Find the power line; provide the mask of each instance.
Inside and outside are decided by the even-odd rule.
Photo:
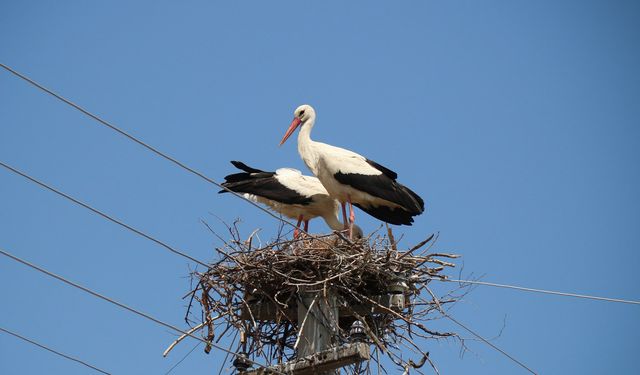
[[[445,312],[440,309],[440,313],[470,333],[474,336],[504,355],[531,373],[535,375],[537,374],[535,372],[524,364],[509,354],[478,334],[466,326],[449,315]]]
[[[524,287],[512,285],[470,280],[453,279],[429,278],[427,279],[448,282],[454,282],[489,286],[538,293],[556,295],[603,301],[621,303],[640,305],[640,301],[595,296],[580,294],[548,290]]]
[[[148,314],[135,309],[83,286],[66,279],[47,270],[20,258],[0,248],[0,254],[42,273],[83,291],[93,296],[101,299],[146,319],[150,320],[160,325],[175,331],[181,334],[189,336],[204,343],[240,358],[240,354],[234,352],[216,344],[207,341],[191,333],[182,330],[170,324],[160,320]],[[257,366],[264,367],[263,365],[247,358],[243,357],[241,357]]]
[[[0,63],[0,66],[9,72],[59,100],[74,108],[105,126],[120,134],[151,151],[157,155],[169,161],[191,173],[216,186],[249,203],[277,220],[287,224],[294,228],[298,228],[294,224],[282,218],[256,203],[220,184],[198,171],[139,139],[87,110],[62,96],[47,88],[30,78],[18,72],[5,64]],[[301,232],[308,234],[307,232],[299,228]]]
[[[202,344],[203,343],[199,342],[188,352],[176,363],[164,374],[167,375],[169,374],[183,362],[194,350]],[[227,352],[227,356],[229,355]]]
[[[0,161],[0,166],[1,166],[35,183],[42,187],[59,195],[101,216],[106,219],[123,227],[139,235],[160,245],[170,251],[178,255],[188,259],[201,265],[208,269],[209,265],[183,252],[178,250],[171,246],[115,218],[105,213],[82,202],[77,199],[50,186],[45,183],[34,178],[23,172]]]
[[[224,367],[228,359],[229,354],[227,353],[222,363],[221,364],[218,374],[219,375],[221,375],[224,369]],[[236,331],[233,338],[229,348],[232,348],[234,344],[238,334],[238,330],[236,330]]]
[[[0,331],[2,331],[8,334],[27,342],[60,356],[67,359],[81,364],[96,371],[107,375],[111,375],[110,373],[81,360],[70,356],[50,348],[33,340],[20,335],[20,334],[10,331],[4,328],[0,327]]]

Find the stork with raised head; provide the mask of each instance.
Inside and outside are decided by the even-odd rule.
[[[310,105],[301,105],[294,112],[294,118],[279,145],[283,145],[299,126],[298,150],[301,157],[307,166],[321,182],[331,196],[340,202],[345,225],[355,222],[354,205],[372,216],[387,223],[401,225],[412,225],[413,217],[420,214],[424,211],[424,202],[422,198],[405,186],[397,182],[397,174],[389,169],[356,153],[348,150],[312,140],[310,134],[316,119],[316,112]],[[346,206],[349,205],[349,218],[347,221]]]
[[[221,185],[230,190],[241,194],[246,198],[254,202],[260,203],[285,216],[297,220],[296,228],[294,232],[294,238],[298,238],[300,225],[304,222],[304,232],[308,231],[310,220],[321,216],[331,229],[339,231],[344,230],[345,226],[339,220],[339,213],[340,207],[338,201],[331,197],[321,183],[316,177],[303,175],[299,170],[288,168],[281,168],[273,172],[264,171],[250,167],[239,161],[230,161],[234,166],[244,172],[232,174],[225,177],[225,182]],[[355,237],[362,237],[362,230],[358,227],[354,227]],[[219,193],[224,193],[228,190],[220,190]]]

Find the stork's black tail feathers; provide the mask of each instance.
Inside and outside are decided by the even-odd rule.
[[[238,161],[231,161],[231,164],[237,168],[244,171],[244,172],[232,174],[225,176],[225,182],[220,185],[234,191],[251,193],[250,191],[246,191],[241,187],[246,183],[267,177],[272,177],[276,172],[268,172],[253,168],[248,166],[242,162]],[[222,189],[217,193],[225,193],[229,190]]]
[[[358,204],[354,203],[353,205],[359,208],[363,211],[372,216],[382,221],[386,222],[390,224],[399,225],[406,225],[410,226],[414,221],[413,217],[417,214],[406,211],[401,208],[391,208],[387,206],[365,206]]]
[[[250,167],[240,161],[231,161],[231,164],[235,166],[235,167],[248,173],[269,173],[271,172],[266,172],[261,170]]]

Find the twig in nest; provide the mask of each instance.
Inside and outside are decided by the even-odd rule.
[[[385,224],[387,229],[387,233],[391,247],[396,253],[397,251],[397,244],[394,237],[391,227],[386,223]]]
[[[205,316],[205,321],[203,322],[207,327],[207,335],[206,339],[207,343],[204,349],[205,353],[209,354],[212,348],[211,343],[214,338],[214,333],[213,322],[211,318],[211,306],[209,302],[209,294],[210,286],[205,282],[201,280],[202,293],[201,302],[204,310]]]
[[[307,319],[311,312],[313,307],[317,300],[318,296],[317,294],[307,309],[307,311],[303,319],[301,324],[299,326],[299,333],[301,332],[307,320]],[[298,334],[298,336],[295,343],[293,347],[294,351],[297,350],[298,345],[302,336],[301,334]]]
[[[403,258],[424,246],[426,244],[434,238],[435,234],[431,234],[428,238],[422,241],[418,244],[412,248],[408,251],[399,256],[398,259],[399,260]]]
[[[200,324],[187,331],[186,333],[182,335],[171,344],[170,345],[163,353],[163,357],[166,357],[173,348],[180,342],[185,338],[189,336],[198,330],[204,327],[205,323],[204,322]]]

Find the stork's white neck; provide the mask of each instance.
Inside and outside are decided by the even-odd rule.
[[[298,151],[301,157],[307,166],[312,172],[316,177],[318,174],[318,156],[315,150],[315,142],[311,139],[310,134],[315,122],[315,117],[309,117],[302,125],[298,135]]]
[[[345,228],[343,224],[339,219],[337,215],[326,215],[328,216],[323,216],[323,218],[327,224],[332,230],[337,231],[343,231]],[[355,224],[353,224],[353,228],[354,238],[361,238],[365,236],[361,228]]]
[[[339,231],[344,229],[344,225],[339,220],[337,215],[325,215],[327,216],[323,216],[323,218],[327,224],[332,230],[336,230]]]

